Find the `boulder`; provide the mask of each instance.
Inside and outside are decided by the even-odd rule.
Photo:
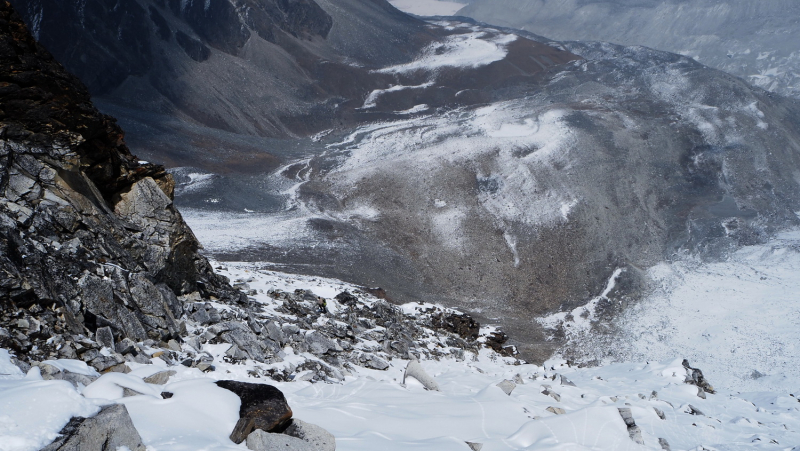
[[[74,451],[97,450],[115,450],[127,448],[131,451],[146,451],[139,434],[132,422],[125,406],[120,403],[103,408],[96,416],[89,418],[75,417],[61,430],[59,438],[40,451]]]
[[[497,387],[501,388],[506,394],[510,396],[510,395],[516,387],[516,384],[512,381],[508,380],[504,380],[497,384]]]
[[[246,439],[246,444],[247,448],[253,451],[273,451],[277,450],[286,451],[316,451],[317,449],[312,444],[301,439],[283,434],[275,433],[270,433],[257,429],[248,435]]]
[[[305,422],[297,419],[293,419],[291,424],[284,432],[283,434],[300,439],[312,445],[314,450],[323,451],[335,451],[336,447],[335,437],[329,432],[320,426]]]
[[[566,414],[566,412],[563,408],[551,406],[547,408],[546,409],[546,410],[556,415]]]
[[[238,444],[244,441],[253,430],[258,429],[268,432],[282,432],[290,423],[292,412],[282,392],[274,386],[233,381],[217,381],[216,384],[220,387],[231,391],[241,398],[241,404],[239,413],[240,418],[230,436],[231,440]]]
[[[407,377],[412,377],[421,383],[427,390],[440,391],[437,383],[423,368],[418,360],[411,360],[408,364],[404,373],[403,382],[405,385]]]
[[[642,435],[640,427],[636,425],[630,408],[618,408],[619,413],[626,425],[631,440],[640,445],[644,445],[644,441]]]
[[[160,371],[147,377],[143,378],[143,381],[150,384],[163,385],[168,381],[170,377],[178,373],[173,370],[163,370],[165,371]]]

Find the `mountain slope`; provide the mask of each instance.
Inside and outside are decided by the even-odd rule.
[[[526,30],[560,40],[600,40],[626,45],[642,45],[689,56],[706,65],[720,69],[745,79],[755,85],[774,92],[800,98],[800,55],[792,37],[800,31],[800,13],[795,2],[788,0],[759,1],[733,0],[722,2],[711,0],[565,0],[475,0],[457,13],[482,21]]]
[[[196,292],[221,299],[239,300],[241,295],[211,270],[206,260],[197,253],[199,245],[172,203],[174,180],[161,166],[140,163],[124,144],[122,131],[110,117],[102,115],[92,105],[85,87],[35,42],[8,2],[0,3],[0,81],[4,87],[0,96],[0,280],[2,311],[0,343],[30,358],[75,357],[77,343],[65,343],[62,334],[84,334],[109,325],[117,339],[163,339],[176,336],[181,331],[177,320],[183,309],[176,296]]]

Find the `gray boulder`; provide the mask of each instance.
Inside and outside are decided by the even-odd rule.
[[[154,374],[147,377],[143,378],[143,381],[150,384],[163,385],[168,381],[171,376],[172,376],[178,373],[173,370],[163,370],[165,371],[160,371]]]
[[[116,450],[122,447],[126,447],[131,451],[146,451],[139,434],[132,423],[125,405],[117,404],[102,409],[96,416],[89,418],[75,417],[61,430],[59,438],[40,451],[61,451]]]
[[[301,439],[283,434],[275,433],[270,433],[257,429],[248,435],[246,441],[247,448],[253,451],[273,451],[277,450],[286,451],[316,451],[317,449],[312,444]]]
[[[336,447],[335,437],[331,433],[319,426],[302,421],[303,420],[293,419],[292,423],[284,432],[286,435],[300,439],[312,445],[314,450],[323,451],[335,451]]]
[[[501,388],[506,394],[510,396],[510,395],[516,387],[516,383],[512,381],[508,380],[504,380],[497,384],[497,387]]]

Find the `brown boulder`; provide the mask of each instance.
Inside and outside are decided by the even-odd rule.
[[[216,384],[220,387],[231,391],[241,398],[241,405],[239,413],[240,418],[230,436],[231,440],[237,444],[242,443],[253,430],[258,429],[268,432],[281,432],[291,424],[292,412],[282,392],[274,386],[263,384],[257,384],[234,381],[217,381]]]

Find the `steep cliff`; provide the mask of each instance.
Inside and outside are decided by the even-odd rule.
[[[7,1],[0,5],[0,195],[0,345],[35,358],[75,355],[76,347],[51,338],[65,334],[84,334],[109,325],[116,339],[166,339],[180,332],[179,318],[183,308],[178,296],[196,292],[202,297],[237,300],[242,296],[212,271],[206,260],[197,253],[199,244],[172,203],[174,182],[161,166],[138,161],[124,144],[123,133],[112,118],[99,113],[92,105],[86,87],[75,77],[66,72],[33,38]]]

